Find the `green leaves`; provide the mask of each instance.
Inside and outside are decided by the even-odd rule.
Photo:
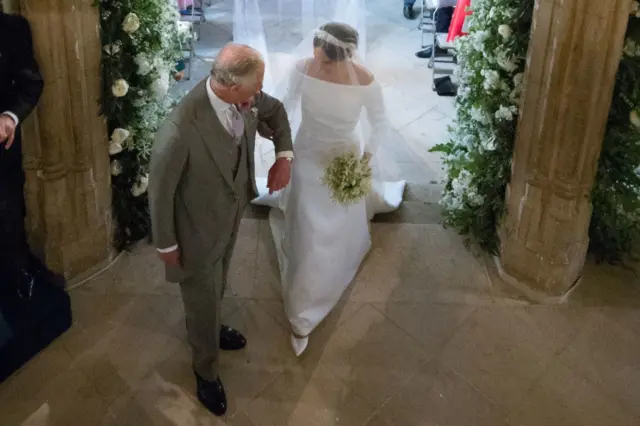
[[[173,101],[167,92],[177,62],[182,56],[181,45],[183,41],[177,26],[178,18],[173,0],[103,0],[95,3],[100,8],[103,51],[101,64],[102,80],[101,113],[106,117],[110,134],[116,128],[126,129],[131,134],[123,151],[111,156],[112,166],[113,211],[117,225],[114,242],[119,250],[150,234],[150,223],[146,193],[140,194],[132,189],[143,187],[140,183],[146,181],[151,149],[156,131],[170,110]],[[130,88],[125,96],[115,97],[112,87],[117,80],[124,80]]]
[[[449,142],[432,147],[431,152],[442,152],[448,180],[442,201],[445,223],[492,253],[497,253],[499,246],[497,231],[498,225],[504,213],[504,202],[506,187],[510,177],[511,164],[524,66],[528,45],[532,14],[533,0],[479,0],[473,3],[473,13],[469,36],[459,39],[460,87],[457,99],[457,116],[449,130]]]
[[[457,103],[457,116],[449,131],[450,138],[447,143],[434,146],[431,151],[442,153],[448,179],[442,202],[446,225],[455,229],[490,252],[497,253],[499,246],[497,230],[505,208],[505,193],[510,177],[517,118],[517,111],[512,120],[508,119],[513,107],[518,105],[524,65],[529,39],[533,1],[501,0],[478,0],[473,4],[474,10],[469,36],[459,41],[460,79],[461,83]],[[595,183],[591,195],[593,214],[590,226],[590,250],[600,261],[617,262],[636,250],[640,234],[640,72],[640,22],[632,15],[629,23],[625,53],[620,63]]]

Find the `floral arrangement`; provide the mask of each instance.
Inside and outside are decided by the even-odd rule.
[[[476,0],[473,5],[469,35],[458,40],[460,85],[457,101],[457,116],[450,129],[450,139],[447,143],[433,147],[432,151],[443,153],[448,180],[441,202],[446,223],[493,254],[499,250],[498,226],[504,212],[504,202],[510,175],[520,94],[522,90],[523,74],[531,24],[533,0],[521,2],[516,0]],[[592,194],[593,213],[589,231],[591,252],[601,261],[616,262],[637,251],[640,234],[640,3],[634,2],[629,22],[623,56],[619,68],[595,183]]]
[[[446,225],[451,226],[489,252],[496,253],[499,247],[497,228],[505,207],[505,190],[510,177],[514,142],[528,45],[534,0],[475,0],[473,6],[468,36],[459,38],[457,42],[459,69],[457,74],[459,82],[456,119],[449,129],[449,142],[433,147],[432,151],[443,153],[444,166],[448,175],[448,181],[441,201]]]
[[[615,87],[595,183],[592,193],[593,214],[590,226],[590,250],[602,261],[613,262],[623,260],[629,254],[637,249],[636,245],[640,239],[640,157],[640,18],[640,4],[635,1],[628,27],[623,54],[617,74]]]
[[[332,194],[332,197],[335,202],[346,206],[357,203],[370,193],[372,186],[372,171],[367,157],[359,158],[351,151],[343,155],[335,157],[325,170],[323,180],[324,184],[328,186]]]
[[[114,217],[117,225],[115,236],[115,247],[122,250],[150,233],[150,222],[147,195],[149,157],[155,133],[175,102],[168,94],[176,65],[182,57],[181,48],[185,35],[179,28],[179,16],[173,0],[99,0],[96,4],[100,9],[101,21],[100,25],[103,48],[102,63],[102,113],[106,118],[110,136],[108,149],[111,157],[111,167]]]

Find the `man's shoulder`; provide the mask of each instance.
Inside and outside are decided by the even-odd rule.
[[[206,80],[200,82],[183,97],[174,108],[170,116],[175,121],[183,121],[181,120],[184,116],[191,118],[200,104],[201,103],[206,100],[207,95],[205,86]]]

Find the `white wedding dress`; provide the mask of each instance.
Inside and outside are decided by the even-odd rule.
[[[266,179],[258,179],[258,188],[261,195],[253,203],[271,206],[270,223],[279,259],[284,306],[293,331],[297,336],[308,336],[331,311],[355,276],[364,257],[371,247],[369,221],[375,213],[389,212],[397,209],[402,201],[405,181],[385,182],[374,179],[374,189],[367,199],[350,206],[337,205],[332,199],[329,189],[322,182],[325,169],[333,158],[350,151],[361,155],[377,142],[384,143],[388,122],[381,88],[377,81],[365,86],[334,84],[305,75],[303,71],[294,71],[294,88],[285,102],[288,112],[296,102],[300,102],[301,118],[294,145],[295,158],[292,168],[292,178],[288,188],[275,195],[269,195],[266,186]],[[304,352],[308,338],[297,338],[292,335],[292,343],[297,356]],[[362,111],[371,127],[371,137],[363,138],[360,124]],[[376,153],[371,163],[376,177]]]

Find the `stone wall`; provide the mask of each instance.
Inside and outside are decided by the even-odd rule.
[[[54,270],[72,278],[108,260],[112,254],[111,194],[106,126],[99,112],[99,99],[101,91],[99,22],[98,9],[92,6],[93,0],[21,0],[21,12],[31,23],[35,51],[45,82],[44,92],[36,111],[23,125],[24,147],[24,164],[27,178],[26,195],[28,215],[27,224],[32,249]]]

